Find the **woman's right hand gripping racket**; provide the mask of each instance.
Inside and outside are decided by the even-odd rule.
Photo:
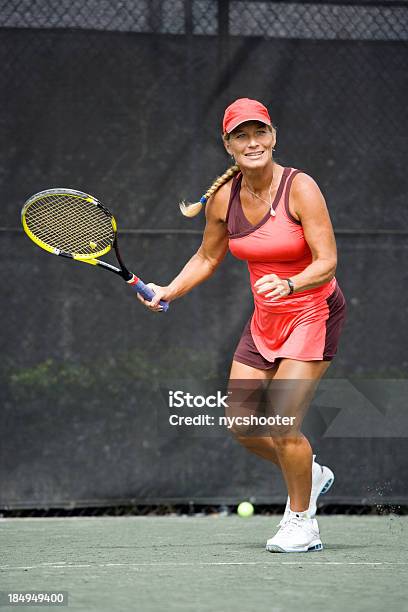
[[[39,192],[30,197],[25,203],[21,213],[23,227],[26,233],[38,246],[53,254],[97,266],[115,273],[122,277],[130,287],[142,296],[146,301],[151,301],[155,294],[140,278],[129,272],[123,262],[118,248],[117,227],[116,221],[110,211],[92,196],[83,192],[64,188],[56,188]],[[113,246],[120,268],[98,259],[109,252]],[[168,302],[161,300],[160,304],[163,311],[167,311],[169,306]]]

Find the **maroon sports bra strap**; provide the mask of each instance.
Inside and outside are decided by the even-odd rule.
[[[295,169],[290,175],[287,181],[285,193],[285,210],[288,217],[291,221],[298,225],[301,225],[301,222],[294,217],[291,213],[289,207],[289,198],[291,185],[293,180],[296,175],[303,172],[302,170]]]
[[[232,182],[230,196],[227,211],[226,218],[226,222],[228,225],[228,222],[232,208],[237,204],[237,200],[236,196],[239,189],[242,176],[241,172],[238,172],[234,177]]]

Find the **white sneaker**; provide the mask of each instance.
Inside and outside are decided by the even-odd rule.
[[[322,550],[323,546],[320,537],[318,524],[316,519],[302,516],[295,512],[290,511],[289,516],[275,536],[267,541],[266,546],[266,550],[270,552],[309,552]]]
[[[308,509],[308,515],[312,518],[316,515],[317,509],[317,500],[319,496],[326,493],[331,487],[335,479],[333,471],[326,466],[322,466],[315,461],[316,455],[313,455],[312,472],[312,485],[310,501]],[[290,498],[288,496],[284,514],[278,526],[282,526],[289,516],[290,506]]]

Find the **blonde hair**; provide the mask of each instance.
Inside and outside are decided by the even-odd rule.
[[[215,194],[217,190],[240,171],[239,165],[234,165],[229,167],[225,172],[214,181],[205,194],[201,197],[199,201],[194,203],[190,203],[182,201],[179,205],[181,211],[183,215],[189,217],[193,217],[200,213],[203,207],[211,196]]]

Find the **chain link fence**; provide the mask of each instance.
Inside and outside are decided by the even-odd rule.
[[[77,28],[91,30],[184,35],[190,32],[195,35],[219,35],[223,33],[235,36],[260,36],[270,38],[295,38],[334,40],[408,40],[407,13],[408,8],[404,2],[283,2],[244,0],[127,0],[112,3],[105,0],[70,1],[45,0],[11,0],[1,4],[0,27],[25,28]]]

